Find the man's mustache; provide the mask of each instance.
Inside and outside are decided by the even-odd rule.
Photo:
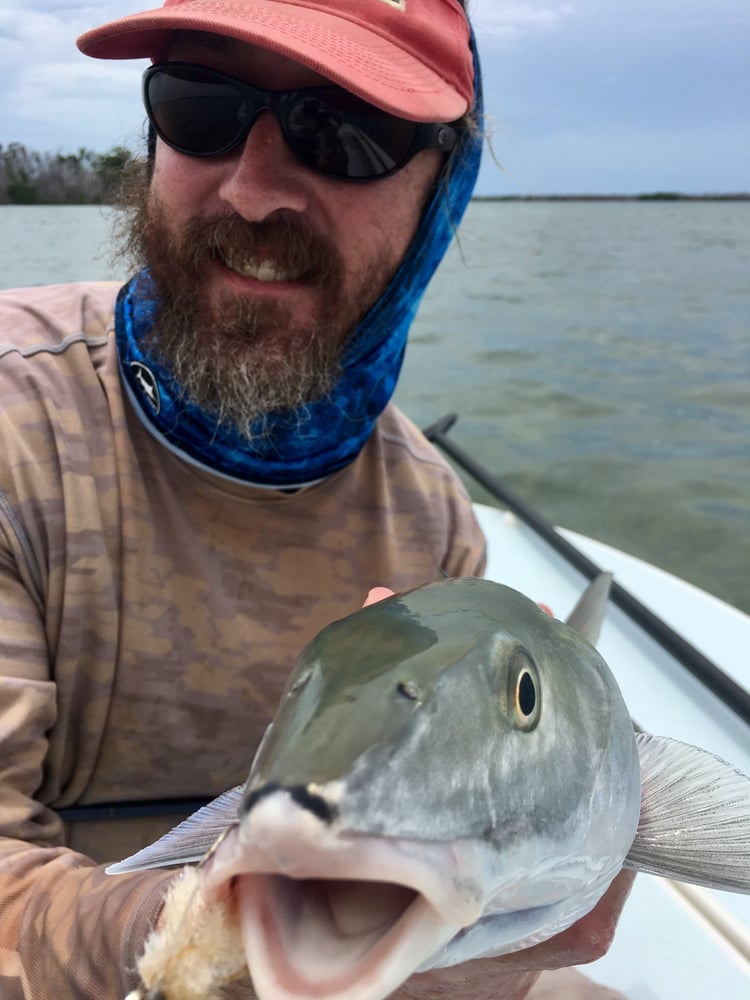
[[[285,218],[249,222],[236,215],[206,218],[193,218],[186,224],[181,240],[182,252],[194,268],[199,269],[210,259],[219,259],[233,267],[245,262],[257,264],[266,262],[283,272],[293,274],[296,280],[318,285],[341,281],[343,264],[335,245],[298,221]]]

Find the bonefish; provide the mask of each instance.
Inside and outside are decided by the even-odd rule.
[[[478,579],[443,580],[374,604],[324,629],[302,653],[243,786],[223,795],[149,848],[111,868],[112,873],[196,861],[166,904],[164,929],[152,938],[139,969],[145,985],[130,997],[175,1000],[212,996],[212,987],[249,972],[259,1000],[382,1000],[414,972],[526,948],[562,931],[593,908],[622,866],[740,892],[750,892],[750,779],[704,750],[636,732],[610,669],[594,648],[610,581],[602,576],[589,587],[566,624],[552,619],[522,594],[502,585]],[[199,990],[184,985],[187,950],[206,976]]]

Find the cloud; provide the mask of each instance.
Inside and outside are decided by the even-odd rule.
[[[521,34],[542,30],[552,30],[573,13],[574,7],[569,3],[552,3],[535,0],[511,0],[501,3],[496,0],[471,0],[469,7],[471,19],[478,36],[488,43],[502,43],[514,38]]]
[[[85,116],[90,115],[95,106],[119,98],[129,96],[133,88],[133,75],[131,66],[115,63],[94,65],[62,62],[30,66],[16,78],[15,91],[8,95],[16,112],[31,119],[57,124],[68,119],[74,122],[77,115]]]
[[[5,5],[0,12],[0,34],[7,40],[22,44],[33,44],[36,59],[41,51],[58,49],[65,46],[71,46],[77,23],[83,28],[83,18],[77,21],[76,17],[63,18],[55,14],[37,10],[31,10]]]
[[[96,4],[66,0],[34,0],[33,6],[26,0],[3,0],[0,16],[0,88],[4,96],[0,113],[0,142],[21,141],[44,148],[77,147],[85,143],[101,149],[123,141],[138,142],[143,115],[139,95],[139,81],[143,66],[134,62],[92,60],[82,55],[74,44],[77,36],[92,27],[147,5],[134,0]]]
[[[0,9],[0,43],[4,43],[7,51],[14,51],[17,56],[27,61],[44,62],[49,58],[74,60],[83,58],[75,46],[75,39],[85,31],[109,20],[125,15],[149,4],[132,0],[99,4],[75,3],[68,0],[35,0],[33,6],[26,0],[4,0]]]

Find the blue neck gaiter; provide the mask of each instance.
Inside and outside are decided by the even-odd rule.
[[[320,480],[352,462],[369,438],[375,422],[393,395],[402,364],[408,331],[425,290],[443,256],[471,198],[480,163],[482,141],[478,131],[464,130],[405,258],[382,296],[365,316],[348,343],[342,362],[342,375],[330,394],[299,411],[271,413],[263,421],[262,433],[250,442],[230,425],[219,423],[211,413],[201,410],[185,397],[180,386],[146,346],[159,304],[150,275],[144,268],[121,289],[116,305],[115,326],[121,370],[130,395],[146,425],[172,449],[189,461],[236,480],[268,487],[291,488]],[[475,105],[480,122],[482,109],[480,73],[475,44],[472,40],[475,65]]]

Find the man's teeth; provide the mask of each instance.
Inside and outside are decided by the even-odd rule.
[[[242,276],[265,282],[282,282],[299,280],[300,274],[283,268],[271,260],[257,260],[253,258],[245,259],[235,259],[230,257],[225,259],[225,263],[229,268]]]

